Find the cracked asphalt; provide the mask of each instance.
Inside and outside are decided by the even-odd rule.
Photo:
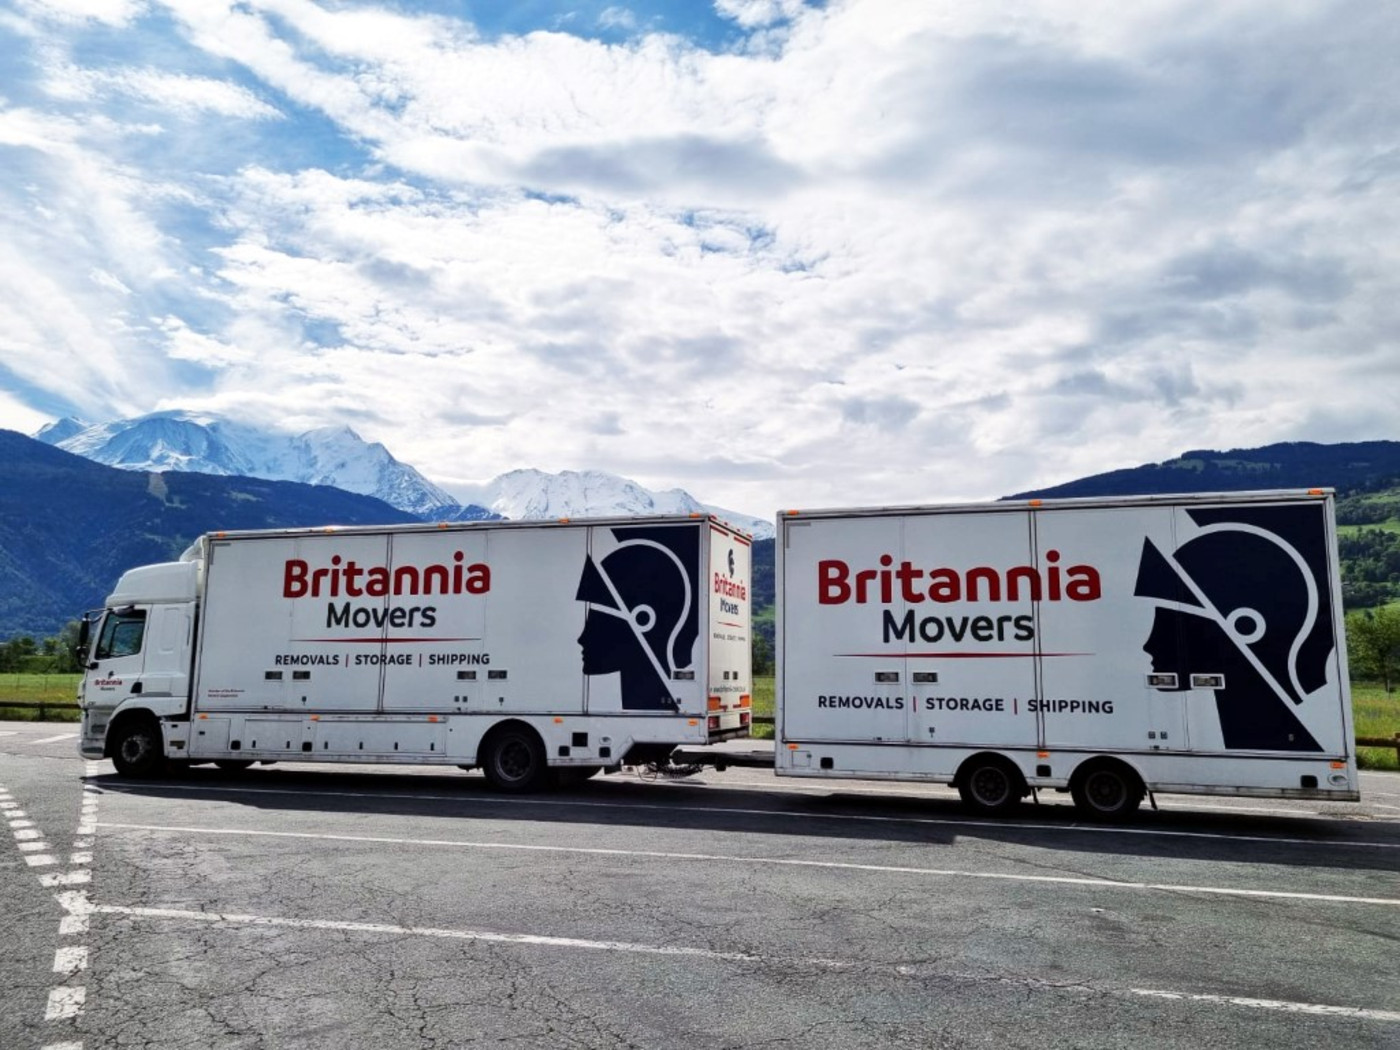
[[[86,767],[59,726],[0,722],[0,783],[50,845],[54,868],[32,867],[12,833],[0,845],[0,1048],[241,1048],[797,1048],[1400,1047],[1400,775],[1364,774],[1361,806],[1168,797],[1121,830],[1083,827],[1060,795],[1002,822],[966,819],[949,790],[906,785],[793,781],[746,769],[653,783],[627,773],[529,799],[491,795],[480,776],[427,768],[279,764],[232,776],[205,767],[165,781],[122,781],[105,762]],[[98,801],[90,863],[70,862],[86,783]],[[88,950],[81,972],[55,974],[55,951],[80,944]],[[76,1014],[51,1018],[54,988],[84,988]],[[88,871],[87,881],[44,887],[46,871]]]

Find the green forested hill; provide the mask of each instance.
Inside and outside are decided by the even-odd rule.
[[[1364,608],[1400,601],[1400,484],[1357,489],[1339,498],[1337,505],[1339,552],[1343,567],[1344,597],[1349,608]]]

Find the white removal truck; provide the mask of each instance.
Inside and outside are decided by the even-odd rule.
[[[551,769],[582,777],[617,765],[663,761],[674,747],[747,734],[750,715],[750,538],[711,517],[664,517],[541,523],[491,523],[215,533],[204,536],[179,561],[133,569],[122,576],[96,629],[81,690],[83,755],[112,758],[121,774],[145,775],[168,763],[214,761],[227,767],[274,761],[438,763],[481,768],[495,788],[520,791],[538,786]]]
[[[777,773],[783,776],[951,781],[971,808],[990,813],[1008,810],[1036,788],[1068,789],[1085,815],[1106,820],[1133,812],[1147,791],[1355,801],[1359,798],[1331,490],[1021,502],[935,507],[787,512],[777,521]]]

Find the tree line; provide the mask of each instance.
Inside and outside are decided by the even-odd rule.
[[[70,621],[58,635],[40,640],[28,635],[19,636],[0,644],[0,673],[66,674],[79,673],[83,670],[78,651],[79,621]]]

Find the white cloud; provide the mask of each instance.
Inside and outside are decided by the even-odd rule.
[[[88,22],[119,27],[129,25],[146,11],[148,5],[142,0],[18,0],[18,8],[36,18],[61,22],[80,23]]]
[[[49,72],[48,89],[57,97],[67,100],[94,100],[105,94],[115,94],[147,103],[165,112],[185,117],[209,114],[245,119],[268,119],[281,117],[279,111],[239,85],[211,78],[163,72],[148,68],[129,68],[108,71],[85,69],[66,64],[53,67]]]
[[[1200,447],[1384,437],[1397,373],[1396,247],[1382,234],[1400,221],[1398,17],[1387,10],[1326,3],[951,3],[723,1],[715,10],[752,35],[727,52],[656,33],[612,45],[547,30],[505,37],[440,15],[292,0],[173,0],[147,21],[138,6],[108,8],[107,25],[128,25],[131,53],[105,66],[80,45],[86,22],[30,20],[33,39],[11,36],[38,68],[0,78],[0,95],[27,101],[0,110],[0,155],[17,174],[0,191],[2,364],[35,390],[61,376],[91,419],[178,406],[306,425],[349,422],[438,480],[466,484],[518,466],[606,469],[761,515],[777,506],[990,497]],[[88,367],[32,367],[42,352]],[[626,29],[625,8],[603,16]]]

